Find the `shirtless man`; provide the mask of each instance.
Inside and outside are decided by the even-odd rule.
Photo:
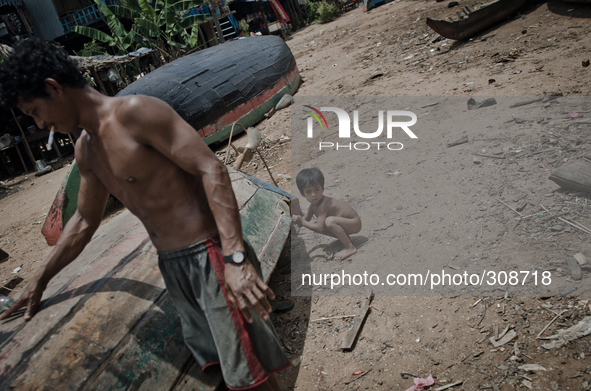
[[[100,224],[108,195],[112,194],[142,221],[159,255],[159,264],[169,292],[182,319],[184,340],[202,367],[214,362],[220,362],[226,383],[233,389],[280,390],[274,373],[289,364],[267,314],[273,309],[266,298],[274,298],[273,291],[260,279],[258,261],[251,247],[243,240],[238,207],[227,171],[194,129],[163,101],[145,96],[107,97],[88,86],[72,60],[62,51],[34,39],[19,45],[14,52],[0,67],[0,101],[4,107],[16,106],[24,113],[32,117],[40,129],[48,127],[68,134],[80,127],[84,129],[74,148],[81,176],[77,210],[65,227],[55,247],[15,303],[0,319],[6,319],[19,308],[26,307],[25,320],[33,318],[49,280],[80,254]],[[208,293],[198,298],[183,296],[187,285]],[[220,272],[220,280],[202,275],[209,262]],[[241,344],[240,332],[249,334],[250,342]],[[251,307],[258,315],[253,317]]]
[[[354,255],[357,251],[355,247],[350,240],[349,235],[357,233],[361,230],[361,221],[359,216],[355,210],[349,205],[343,202],[330,197],[324,196],[324,177],[321,171],[315,168],[301,170],[296,177],[296,183],[301,194],[311,204],[305,216],[293,215],[292,220],[296,225],[305,227],[318,233],[330,236],[335,237],[340,241],[344,248],[333,256],[335,260],[343,260],[348,257]],[[315,223],[310,221],[314,215],[318,217]]]

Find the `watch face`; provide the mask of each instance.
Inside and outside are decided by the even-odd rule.
[[[236,251],[236,252],[233,253],[232,258],[235,263],[241,263],[243,262],[245,257],[244,254],[244,253]]]

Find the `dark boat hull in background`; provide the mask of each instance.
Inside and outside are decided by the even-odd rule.
[[[281,38],[276,36],[258,36],[237,40],[192,54],[165,65],[133,83],[116,95],[144,94],[160,98],[169,104],[210,143],[227,139],[233,122],[238,121],[246,127],[251,126],[263,119],[263,115],[276,105],[284,94],[293,94],[299,85],[300,78],[295,60],[289,48]],[[234,130],[243,130],[240,126]]]
[[[462,40],[471,38],[479,32],[505,19],[512,14],[524,4],[528,0],[497,0],[490,3],[482,5],[479,9],[468,13],[464,18],[456,21],[452,21],[433,19],[428,17],[426,22],[428,26],[443,37],[456,40]]]

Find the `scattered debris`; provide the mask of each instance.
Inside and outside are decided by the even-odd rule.
[[[39,177],[49,173],[53,171],[53,170],[52,166],[49,165],[41,169],[34,174],[35,177]]]
[[[580,265],[574,257],[568,257],[567,260],[567,264],[570,271],[571,276],[573,280],[581,280],[582,276],[582,273]]]
[[[562,297],[568,296],[569,295],[577,290],[577,288],[576,287],[573,287],[566,289],[560,292],[559,295]]]
[[[369,370],[365,371],[361,371],[361,373],[357,375],[357,377],[349,381],[345,382],[346,386],[347,385],[351,383],[368,374],[372,369],[370,368]],[[356,372],[352,375],[355,375],[360,371]]]
[[[561,217],[557,217],[559,220],[564,222],[584,232],[588,234],[591,234],[591,230],[582,225],[578,223],[574,223]]]
[[[468,106],[468,110],[472,110],[490,106],[498,104],[495,98],[489,98],[481,102],[477,102],[472,98],[471,97],[468,101],[467,106]]]
[[[519,369],[532,372],[545,371],[547,371],[548,370],[544,367],[538,364],[525,364],[518,367],[518,369]]]
[[[450,383],[448,384],[434,389],[434,391],[441,391],[460,385],[464,384],[463,383],[463,381],[455,381],[457,382]]]
[[[477,156],[490,158],[503,159],[507,159],[503,156],[499,156],[483,154],[474,153],[471,155]]]
[[[420,391],[433,385],[435,382],[432,376],[430,376],[425,379],[426,378],[419,378],[417,377],[413,379],[414,385],[406,390],[407,391]]]
[[[547,350],[559,348],[563,346],[567,343],[587,335],[591,333],[591,316],[586,316],[577,324],[565,330],[561,330],[556,334],[547,338],[548,339],[554,339],[555,341],[542,345]]]
[[[346,350],[351,350],[354,342],[361,328],[363,322],[366,316],[369,309],[369,305],[372,299],[373,293],[371,293],[365,300],[362,305],[357,316],[354,318],[353,326],[346,335],[341,345],[341,349]]]
[[[518,107],[535,103],[540,102],[544,100],[544,98],[538,98],[532,100],[524,101],[516,103],[510,106],[510,108],[514,108]]]
[[[268,111],[268,112],[264,114],[264,117],[267,118],[267,119],[272,117],[275,112],[278,111],[274,108],[273,108]]]
[[[1,248],[0,251],[0,263],[4,262],[9,259],[9,254],[4,251]]]
[[[565,312],[567,312],[567,310],[563,310],[563,311],[556,315],[544,328],[540,331],[536,337],[536,339],[540,339],[544,331]]]
[[[447,147],[451,147],[459,145],[466,143],[468,143],[468,136],[463,136],[462,138],[453,142],[447,143]]]
[[[553,181],[562,188],[576,190],[578,191],[591,192],[591,164],[580,160],[574,160],[562,165],[550,175],[549,179]]]
[[[511,330],[507,332],[504,336],[500,336],[500,340],[495,340],[493,337],[489,338],[489,339],[495,348],[501,347],[502,346],[509,342],[518,335],[517,334],[512,328]]]
[[[588,67],[591,63],[589,59],[585,60],[582,61],[582,66],[584,67]]]
[[[586,258],[582,253],[578,253],[573,256],[576,261],[577,261],[580,266],[583,266],[587,264]]]
[[[291,95],[287,94],[285,94],[279,101],[275,107],[275,110],[279,111],[280,110],[294,103],[294,99]]]
[[[523,217],[523,215],[522,214],[511,207],[504,202],[499,199],[496,200],[501,203],[506,206],[506,207],[510,209],[521,217]]]
[[[325,320],[339,319],[358,316],[356,315],[344,315],[340,316],[326,317],[310,320],[310,322],[324,321]]]

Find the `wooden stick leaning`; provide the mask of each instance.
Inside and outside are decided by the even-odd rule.
[[[48,151],[52,149],[52,145],[54,141],[55,126],[52,126],[50,130],[49,137],[47,143],[47,149]]]

